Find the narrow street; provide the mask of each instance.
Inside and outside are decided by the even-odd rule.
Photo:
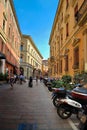
[[[70,119],[66,120],[63,120],[58,117],[56,110],[57,109],[53,106],[51,98],[51,94],[48,90],[46,86],[45,87],[42,81],[40,84],[40,80],[37,85],[34,79],[33,84],[33,88],[29,88],[28,86],[28,82],[21,84],[23,85],[17,84],[15,84],[13,89],[10,88],[10,85],[5,85],[7,84],[0,85],[0,130],[77,130],[77,129]]]

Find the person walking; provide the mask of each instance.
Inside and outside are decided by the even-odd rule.
[[[40,77],[40,82],[42,82],[42,78],[43,79],[41,75]]]
[[[13,89],[14,84],[15,80],[13,73],[10,73],[10,82],[9,80],[11,88]]]
[[[23,74],[20,74],[20,84],[24,83],[23,82]]]
[[[33,79],[31,75],[29,79],[28,87],[33,87]]]
[[[38,76],[36,76],[36,83],[38,83]]]

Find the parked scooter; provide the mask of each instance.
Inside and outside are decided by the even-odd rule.
[[[66,99],[62,99],[61,98],[60,103],[57,108],[57,113],[62,119],[66,119],[70,117],[72,114],[76,114],[78,118],[80,118],[80,114],[84,112],[86,108],[87,100],[87,89],[86,89],[82,87],[83,88],[75,88],[74,91],[73,89],[71,93],[72,99],[70,99],[67,97]]]
[[[78,125],[79,130],[87,130],[87,109],[82,115],[80,119],[79,126]]]
[[[52,81],[50,81],[46,83],[47,87],[50,92],[52,92]]]
[[[53,105],[56,107],[58,107],[59,103],[60,105],[60,100],[63,99],[67,98],[67,97],[71,98],[71,91],[73,90],[67,90],[63,87],[59,87],[61,88],[51,88],[52,94]],[[80,87],[82,85],[78,84],[80,85],[76,84],[72,86],[75,87],[79,86]]]
[[[62,119],[66,119],[69,118],[72,114],[76,114],[78,119],[79,117],[79,115],[82,111],[82,105],[78,102],[74,100],[68,98],[66,99],[62,99],[60,100],[60,104],[57,108],[57,113]]]
[[[58,88],[52,88],[52,98],[53,102],[52,100],[54,106],[57,107],[58,107],[59,103],[60,105],[60,100],[66,97],[66,93],[67,93],[66,89],[62,87]]]

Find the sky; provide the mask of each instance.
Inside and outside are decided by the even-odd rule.
[[[58,4],[58,1],[60,0],[13,0],[16,12],[16,13],[18,20],[21,32],[22,32],[22,34],[30,35],[34,43],[40,52],[43,57],[43,59],[45,59],[49,58],[50,52],[49,40],[52,28],[52,27],[54,20]]]

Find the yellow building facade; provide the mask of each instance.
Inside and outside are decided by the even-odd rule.
[[[20,47],[21,51],[20,62],[21,70],[24,75],[25,76],[27,77],[25,78],[29,78],[30,76],[37,77],[35,76],[40,76],[42,71],[42,60],[43,58],[36,46],[30,35],[22,35],[21,49]]]
[[[73,76],[78,73],[85,72],[87,72],[87,0],[60,0],[58,6],[53,24],[52,29],[49,41],[50,49],[49,68],[50,76],[53,77],[60,77],[64,75],[69,75]]]

